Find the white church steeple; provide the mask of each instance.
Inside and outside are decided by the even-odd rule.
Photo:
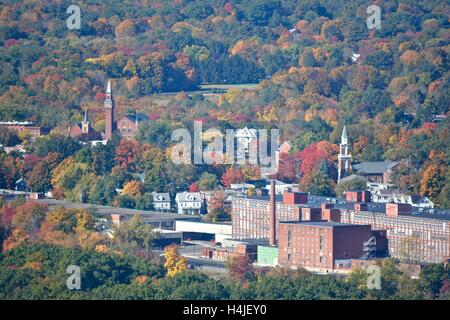
[[[341,137],[340,150],[338,157],[338,181],[343,178],[345,174],[349,171],[351,167],[352,157],[350,153],[349,152],[349,146],[347,133],[346,128],[346,126],[344,125]]]

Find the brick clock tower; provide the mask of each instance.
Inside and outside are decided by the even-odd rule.
[[[344,125],[341,138],[340,149],[340,151],[338,157],[338,181],[344,177],[345,173],[348,173],[351,167],[352,157],[350,153],[349,152],[349,146],[346,128]]]
[[[112,137],[115,128],[114,125],[114,101],[111,88],[111,83],[112,82],[108,81],[106,96],[104,103],[105,113],[105,140],[110,140]]]

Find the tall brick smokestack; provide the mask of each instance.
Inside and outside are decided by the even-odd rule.
[[[271,179],[270,188],[270,198],[269,219],[269,243],[272,247],[276,245],[276,210],[275,189],[275,181]]]

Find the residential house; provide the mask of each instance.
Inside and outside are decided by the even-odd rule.
[[[374,193],[373,192],[372,202],[385,203],[392,203],[409,204],[412,206],[422,208],[434,208],[434,203],[427,197],[422,196],[418,195],[409,195],[402,193],[396,190],[381,189]]]
[[[275,193],[278,195],[282,194],[285,192],[289,192],[293,191],[298,190],[298,184],[285,183],[285,182],[279,180],[275,180]],[[265,188],[266,190],[270,190],[270,184],[267,184]]]
[[[153,198],[153,204],[155,211],[164,211],[169,212],[171,209],[171,203],[170,194],[168,193],[158,193],[154,192],[153,194],[152,192]]]
[[[241,157],[249,155],[252,146],[256,147],[257,149],[257,143],[258,139],[257,134],[257,130],[255,129],[250,129],[246,126],[245,128],[237,130],[235,135],[237,146],[236,151],[237,149],[237,154],[238,158]]]
[[[230,189],[234,191],[238,191],[243,193],[246,194],[249,189],[255,189],[255,185],[254,184],[244,183],[238,183],[234,184],[230,184]]]
[[[175,200],[177,204],[178,212],[180,214],[203,214],[205,209],[204,201],[201,196],[200,192],[183,192],[181,193],[177,193]]]
[[[279,153],[282,154],[289,154],[289,153],[292,148],[292,146],[289,141],[285,141],[279,148]]]
[[[21,177],[21,178],[16,181],[15,184],[15,190],[18,191],[28,191],[28,184],[25,179]]]

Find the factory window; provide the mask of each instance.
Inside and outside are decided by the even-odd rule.
[[[292,232],[291,228],[288,228],[287,238],[288,246],[289,247],[291,247],[292,233]]]

